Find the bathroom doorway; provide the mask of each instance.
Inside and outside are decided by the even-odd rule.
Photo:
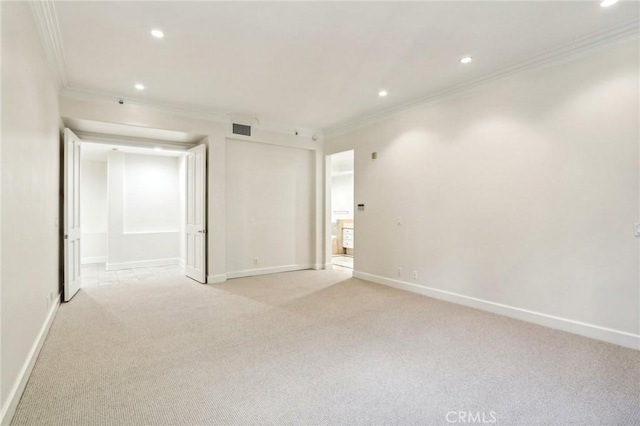
[[[354,151],[351,150],[330,155],[331,173],[330,179],[331,191],[331,265],[333,270],[345,270],[352,271],[354,267],[355,243],[354,216]]]

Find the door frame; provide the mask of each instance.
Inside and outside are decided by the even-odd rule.
[[[332,261],[332,199],[332,156],[336,154],[352,151],[354,152],[354,168],[353,172],[354,178],[354,186],[353,215],[354,231],[356,228],[356,214],[357,210],[356,206],[355,183],[356,176],[355,171],[355,159],[356,149],[352,148],[325,154],[325,203],[324,238],[325,244],[324,257],[325,261],[324,265],[324,269],[332,269],[333,266]],[[355,262],[355,253],[353,257]],[[353,271],[355,272],[355,263]]]

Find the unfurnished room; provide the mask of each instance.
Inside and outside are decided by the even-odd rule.
[[[528,425],[640,425],[640,2],[633,0],[538,1],[259,1],[0,1],[0,424],[5,425]]]

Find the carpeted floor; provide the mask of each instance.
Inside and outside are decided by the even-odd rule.
[[[505,425],[640,425],[640,352],[354,279],[342,271],[302,271],[234,280],[222,285],[202,285],[181,277],[109,285],[81,291],[70,303],[62,304],[15,415],[13,425],[113,425],[280,424],[379,424],[424,425],[486,423]]]

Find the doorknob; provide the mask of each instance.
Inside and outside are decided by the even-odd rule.
[[[198,233],[204,233],[202,234],[206,233],[206,230],[199,230]]]

